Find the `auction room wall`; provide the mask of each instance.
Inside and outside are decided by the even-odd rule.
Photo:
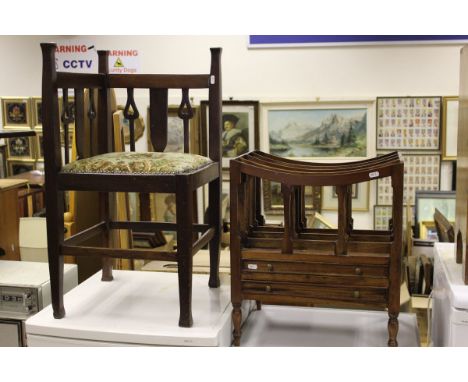
[[[224,98],[256,100],[263,102],[337,100],[371,100],[378,96],[457,95],[459,83],[459,54],[460,46],[422,45],[334,47],[312,48],[253,49],[247,48],[247,36],[38,36],[1,36],[0,43],[2,58],[0,76],[0,96],[38,96],[41,90],[41,56],[39,43],[43,41],[68,41],[95,45],[97,49],[138,49],[140,53],[141,72],[181,72],[204,73],[209,69],[209,47],[219,46],[223,48],[222,65]],[[368,213],[356,213],[355,222],[358,227],[372,227],[372,207]],[[450,166],[445,164],[442,171],[442,189],[449,189],[451,179]],[[139,92],[137,105],[145,118],[148,102],[145,93]],[[192,95],[196,104],[207,95],[201,91],[193,91]],[[375,190],[370,191],[370,207],[375,203]],[[179,99],[177,93],[171,93],[170,102],[177,103]],[[146,141],[141,139],[136,148],[145,149]],[[119,102],[124,102],[123,93],[118,93]],[[369,154],[375,154],[375,146],[369,148]],[[334,215],[326,213],[328,218],[336,222]],[[263,127],[261,133],[266,139],[266,131]]]

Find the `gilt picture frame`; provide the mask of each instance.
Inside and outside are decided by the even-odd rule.
[[[20,174],[26,172],[32,171],[36,169],[36,161],[33,159],[22,159],[24,160],[16,159],[8,159],[8,176],[11,176]]]
[[[31,120],[30,99],[27,97],[1,97],[2,119],[2,124],[4,129],[26,129],[31,127]]]
[[[36,130],[42,131],[42,98],[40,97],[32,97],[31,100],[31,109],[32,127]]]
[[[13,159],[35,159],[35,137],[30,137],[22,136],[20,137],[10,138],[5,140],[7,144],[7,152],[8,158]]]
[[[457,160],[457,146],[458,128],[458,124],[459,98],[456,96],[451,96],[449,97],[443,97],[442,130],[442,160]]]

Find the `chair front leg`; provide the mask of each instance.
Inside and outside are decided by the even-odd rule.
[[[209,212],[208,216],[209,220],[209,225],[215,229],[214,235],[209,244],[210,260],[210,270],[209,287],[216,288],[220,286],[219,271],[220,253],[221,231],[221,193],[222,195],[220,178],[218,178],[209,183]]]
[[[176,212],[177,234],[177,254],[180,310],[179,326],[184,327],[191,327],[193,323],[191,304],[192,304],[192,276],[193,258],[192,254],[193,238],[193,191],[188,177],[184,176],[178,176],[176,180]]]

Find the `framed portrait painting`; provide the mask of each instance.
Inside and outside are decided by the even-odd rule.
[[[266,141],[262,142],[262,148],[270,153],[281,157],[306,159],[311,158],[364,158],[372,154],[370,150],[371,144],[368,132],[372,127],[373,122],[371,117],[373,101],[351,102],[286,103],[262,105],[262,120],[268,135],[265,136]]]
[[[30,128],[31,124],[30,109],[30,102],[29,98],[6,97],[1,99],[3,129],[19,129]]]
[[[258,101],[237,101],[231,100],[222,102],[222,132],[221,136],[222,152],[222,168],[229,168],[229,162],[231,159],[248,152],[259,148],[259,105]],[[208,116],[209,109],[207,101],[201,101],[201,121],[203,133],[209,135]],[[208,142],[209,136],[208,139],[202,139],[203,143]],[[205,153],[208,148],[204,147]]]

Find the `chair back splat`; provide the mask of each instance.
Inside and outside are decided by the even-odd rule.
[[[189,327],[193,324],[191,309],[192,277],[192,255],[209,243],[210,257],[209,287],[219,287],[219,261],[221,226],[221,81],[221,48],[211,48],[211,62],[209,74],[109,74],[109,51],[98,51],[98,73],[69,73],[56,71],[55,62],[56,44],[45,43],[41,46],[43,57],[42,95],[46,185],[46,200],[49,259],[54,317],[61,318],[66,314],[63,304],[63,256],[99,256],[102,260],[104,281],[112,281],[112,258],[170,260],[178,263],[180,326]],[[100,192],[100,206],[88,206],[100,209],[100,222],[64,241],[63,228],[64,192],[71,190]],[[113,229],[123,229],[154,233],[164,230],[177,232],[177,251],[159,251],[152,249],[129,249],[112,247],[109,231]],[[190,89],[207,89],[209,104],[209,153],[206,157],[190,153],[189,123],[194,114],[190,99]],[[127,89],[124,117],[129,120],[130,136],[130,152],[115,152],[112,122],[111,91],[116,88]],[[111,218],[109,192],[139,192],[145,205],[141,214],[142,221],[116,221]],[[168,132],[168,89],[181,89],[181,99],[178,114],[183,121],[184,131],[184,153],[166,152]],[[135,151],[135,121],[140,115],[135,99],[135,89],[147,89],[149,96],[149,132],[154,152],[143,153]],[[152,223],[149,211],[149,193],[175,193],[177,216],[176,222]],[[197,224],[195,190],[208,184],[209,193],[208,220],[207,224]],[[62,159],[60,121],[64,124],[64,143],[69,146],[68,131],[73,121],[75,125],[77,161],[70,161],[67,148]],[[85,245],[92,238],[101,238],[102,246]],[[59,88],[62,93],[62,111],[59,115]],[[89,131],[85,126],[85,121],[89,121]],[[73,88],[74,100],[69,95]]]

